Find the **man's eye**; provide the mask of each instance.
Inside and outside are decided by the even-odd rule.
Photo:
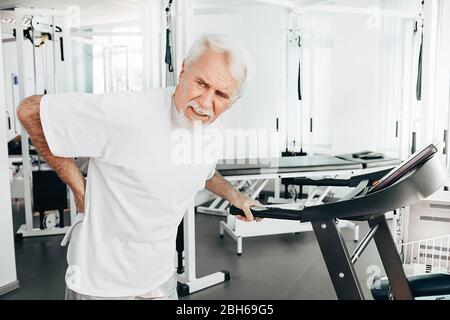
[[[197,83],[200,87],[205,88],[206,86],[206,84],[200,81],[197,81]]]
[[[229,100],[229,96],[225,94],[221,93],[217,93],[217,97],[218,95],[219,99],[224,100]]]

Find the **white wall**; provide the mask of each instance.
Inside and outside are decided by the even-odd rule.
[[[300,17],[304,34],[304,68],[306,73],[304,81],[304,100],[303,104],[307,114],[313,118],[313,132],[308,152],[334,154],[348,153],[365,150],[376,150],[377,90],[379,35],[378,30],[369,28],[367,24],[367,16],[347,13],[308,13]],[[340,0],[337,5],[367,7],[378,2],[367,0],[358,2],[346,0]],[[304,130],[304,135],[309,133]]]
[[[332,57],[332,64],[330,104],[330,129],[331,142],[332,146],[331,154],[348,153],[364,150],[374,150],[376,141],[377,125],[375,121],[377,112],[376,96],[377,84],[377,58],[378,45],[377,41],[378,31],[367,29],[367,16],[341,14],[334,16],[335,30],[334,45]]]
[[[9,173],[7,153],[7,139],[6,141],[7,129],[4,108],[5,108],[4,85],[3,77],[0,76],[0,198],[0,281],[0,293],[3,287],[7,286],[17,281],[15,261],[15,257],[13,235],[12,215],[11,206],[11,198],[8,172]],[[0,75],[3,75],[3,58],[2,45],[0,42]],[[1,33],[1,24],[0,26],[0,35]]]
[[[450,16],[449,11],[450,7],[448,1],[440,0],[432,0],[426,2],[425,9],[425,22],[424,31],[425,37],[424,46],[423,90],[422,101],[419,112],[421,120],[419,128],[419,145],[423,146],[430,141],[437,138],[442,139],[444,131],[448,129],[449,125],[448,121],[449,103],[450,67],[450,47],[449,43],[450,35]]]
[[[399,140],[396,136],[396,121],[400,121],[402,107],[407,108],[405,94],[415,83],[406,84],[405,75],[415,66],[404,59],[412,59],[413,52],[405,51],[405,45],[413,47],[412,34],[412,22],[408,26],[404,20],[399,18],[378,18],[360,14],[338,13],[309,13],[300,17],[306,34],[304,60],[307,77],[304,81],[305,91],[304,107],[314,119],[314,132],[310,142],[314,153],[340,154],[365,150],[383,151],[390,156],[399,156]],[[407,5],[403,0],[388,1],[379,0],[337,0],[338,5],[365,9],[374,8],[409,12],[414,10],[411,0]],[[405,39],[409,31],[410,42]]]
[[[395,126],[400,117],[405,90],[402,86],[403,72],[406,65],[403,46],[405,42],[403,21],[399,18],[397,23],[386,24],[384,19],[373,19],[367,15],[339,13],[310,13],[293,17],[285,11],[272,11],[238,12],[218,14],[200,14],[193,17],[193,36],[189,35],[192,41],[205,32],[227,34],[244,44],[249,50],[256,62],[256,75],[244,97],[221,118],[227,128],[274,128],[277,116],[280,120],[280,129],[288,132],[289,147],[295,139],[295,151],[299,151],[300,141],[311,146],[305,150],[311,153],[338,154],[366,150],[382,151],[391,156],[398,156],[400,139],[395,136]],[[296,29],[298,24],[303,33],[303,102],[298,102],[296,85],[299,53],[298,49],[288,45],[289,28]],[[410,9],[404,0],[387,1],[381,0],[337,0],[337,5],[366,9],[375,8],[397,10]],[[310,115],[314,118],[312,139],[308,137]],[[280,136],[281,150],[285,147],[286,137]],[[385,36],[392,31],[392,37]]]

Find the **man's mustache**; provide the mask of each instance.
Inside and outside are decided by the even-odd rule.
[[[210,118],[213,116],[211,110],[202,108],[202,106],[198,103],[195,101],[189,101],[187,105],[187,107],[192,107],[195,112],[201,115],[207,116]]]

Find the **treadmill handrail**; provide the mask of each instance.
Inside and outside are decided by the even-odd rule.
[[[269,208],[265,210],[251,210],[255,217],[295,220],[306,222],[334,219],[361,220],[365,220],[390,211],[413,204],[426,198],[431,195],[444,185],[447,180],[447,173],[438,157],[433,156],[414,170],[395,183],[376,192],[367,194],[363,196],[341,201],[302,208],[304,210],[291,210],[279,208]],[[233,207],[229,209],[231,214],[241,214],[241,210]]]
[[[395,183],[376,192],[367,194],[364,196],[338,202],[328,203],[318,206],[307,207],[303,210],[302,221],[314,221],[333,218],[340,219],[346,219],[365,220],[373,216],[385,213],[403,207],[408,206],[426,198],[431,195],[444,185],[447,179],[447,175],[445,170],[438,157],[432,157],[409,174]]]

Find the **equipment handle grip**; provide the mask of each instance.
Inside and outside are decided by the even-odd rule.
[[[288,220],[301,221],[301,210],[293,210],[277,208],[263,208],[255,207],[250,209],[252,213],[255,218],[268,218],[275,219]],[[238,215],[245,216],[245,213],[240,209],[234,206],[230,206],[229,213],[232,215]]]

